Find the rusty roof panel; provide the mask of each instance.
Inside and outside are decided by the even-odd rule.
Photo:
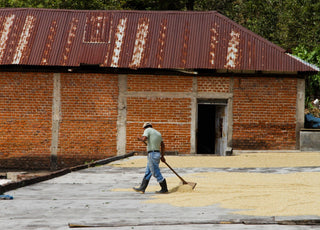
[[[0,9],[0,65],[68,66],[75,67],[84,64],[94,64],[104,67],[137,69],[142,68],[187,69],[206,69],[238,71],[303,72],[318,72],[317,68],[287,54],[284,50],[214,11],[210,12],[148,11],[86,11],[35,9]]]

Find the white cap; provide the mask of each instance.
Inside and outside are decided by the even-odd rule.
[[[146,126],[151,126],[152,128],[152,124],[149,122],[147,122],[143,124],[143,128],[148,127]]]

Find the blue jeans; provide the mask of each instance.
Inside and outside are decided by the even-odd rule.
[[[159,165],[161,156],[162,155],[158,152],[152,152],[148,153],[147,161],[147,165],[145,173],[145,179],[150,180],[150,179],[152,175],[156,178],[158,183],[161,183],[164,179],[160,171]]]

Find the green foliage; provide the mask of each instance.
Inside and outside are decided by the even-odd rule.
[[[194,9],[197,10],[204,11],[202,10],[210,11],[214,10],[222,13],[226,16],[231,18],[233,14],[234,10],[234,8],[238,7],[234,0],[222,0],[218,1],[214,0],[196,0]]]
[[[290,48],[299,46],[303,45],[309,50],[313,50],[316,45],[320,43],[320,1],[316,0],[285,0],[281,6],[282,12],[279,16],[279,30],[280,34],[279,39],[280,43],[283,47]]]
[[[176,1],[168,0],[126,0],[122,5],[123,9],[138,10],[184,10],[185,8],[185,4],[186,4],[184,0],[174,0]]]
[[[320,67],[320,43],[319,45],[314,47],[312,50],[308,50],[307,46],[301,45],[299,46],[292,50],[294,55],[311,64],[313,64],[319,67]],[[320,75],[319,73],[316,75],[314,75],[307,77],[306,82],[306,105],[307,105],[311,102],[309,101],[320,97]]]
[[[233,20],[247,28],[252,31],[269,40],[279,44],[277,37],[278,25],[279,18],[278,17],[279,8],[276,2],[272,1],[242,0],[237,0],[232,3],[236,4],[235,9],[237,10],[233,14]]]
[[[73,1],[67,0],[58,0],[56,1],[58,4],[58,8],[67,9],[76,9],[93,10],[97,10],[99,9],[104,10],[121,9],[121,2],[123,1],[109,0],[86,0],[88,1],[80,0],[71,0]],[[53,2],[55,1],[50,1]]]
[[[23,8],[42,8],[65,9],[88,10],[113,10],[122,9],[122,5],[124,4],[125,0],[0,0],[0,7]]]

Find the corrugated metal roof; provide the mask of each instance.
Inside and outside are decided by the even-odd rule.
[[[276,72],[319,71],[316,67],[307,64],[285,53],[285,50],[264,39],[216,12],[146,11],[86,11],[64,10],[30,9],[0,9],[0,65],[70,66],[75,67],[84,64],[95,64],[104,67],[140,69],[138,68],[183,69],[206,69],[248,71],[247,70]]]

